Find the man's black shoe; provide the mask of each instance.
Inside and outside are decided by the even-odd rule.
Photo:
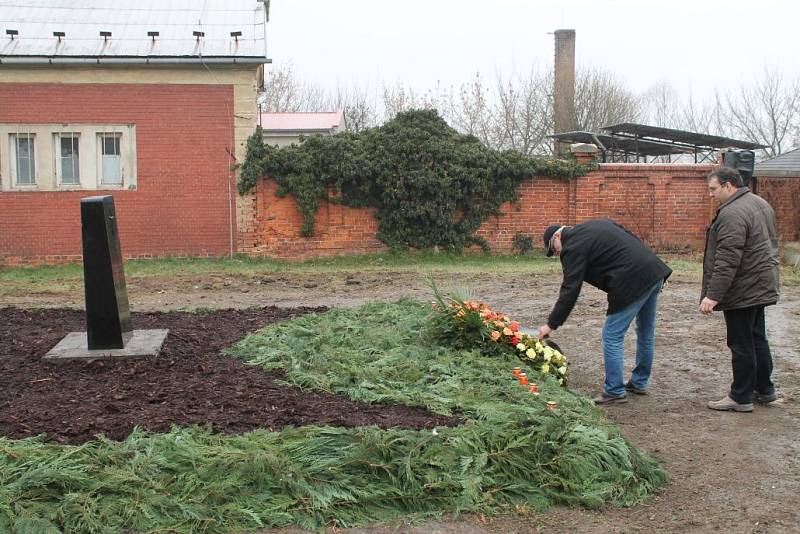
[[[769,404],[776,401],[779,397],[777,392],[775,391],[770,394],[764,394],[757,392],[753,392],[753,402],[760,404]]]

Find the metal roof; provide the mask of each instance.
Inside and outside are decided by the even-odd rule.
[[[754,170],[753,175],[757,177],[766,177],[770,176],[777,177],[800,177],[800,147],[767,160],[756,163]]]
[[[695,132],[659,127],[627,122],[600,128],[614,136],[630,136],[636,138],[646,137],[648,141],[659,140],[676,143],[680,143],[693,148],[726,148],[730,147],[753,150],[763,148],[767,146],[751,142]]]
[[[213,62],[238,63],[269,63],[266,53],[266,24],[268,17],[269,1],[257,0],[0,0],[0,64],[70,63],[110,63],[167,62],[190,63]],[[105,38],[100,32],[111,32]]]
[[[576,131],[556,134],[548,136],[562,142],[600,144],[601,150],[619,152],[627,154],[646,156],[661,156],[673,154],[683,154],[692,152],[691,148],[654,141],[628,138],[582,131]]]

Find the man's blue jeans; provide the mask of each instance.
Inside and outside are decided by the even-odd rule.
[[[604,357],[605,375],[604,390],[607,395],[622,396],[626,394],[624,383],[624,337],[631,323],[636,317],[637,346],[636,351],[636,365],[632,373],[631,382],[636,389],[646,389],[650,377],[654,353],[657,299],[662,287],[662,281],[659,281],[630,305],[616,313],[607,316],[602,332],[602,342]]]

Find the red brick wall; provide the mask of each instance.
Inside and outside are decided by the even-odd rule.
[[[349,208],[338,204],[322,203],[317,212],[314,235],[306,238],[300,235],[303,219],[298,210],[293,195],[280,198],[275,195],[277,184],[271,180],[259,180],[256,192],[256,227],[253,234],[249,234],[249,240],[252,244],[251,248],[245,248],[246,243],[239,241],[243,248],[239,251],[259,255],[290,259],[299,259],[340,254],[353,254],[383,251],[387,248],[376,236],[378,225],[376,220],[373,216],[374,210]]]
[[[519,201],[502,205],[503,215],[488,219],[476,234],[488,241],[494,252],[511,252],[514,235],[520,233],[533,237],[536,246],[545,227],[553,223],[574,224],[596,217],[610,217],[625,225],[635,233],[658,248],[702,248],[706,227],[713,213],[713,205],[707,191],[705,176],[714,167],[706,165],[605,164],[589,175],[568,181],[536,176],[519,187]],[[261,180],[256,193],[256,223],[246,242],[240,239],[241,252],[292,259],[339,254],[374,252],[387,248],[376,238],[377,224],[370,209],[356,209],[324,203],[318,212],[314,237],[304,238],[299,235],[302,220],[292,197],[279,198],[275,196],[276,184],[270,180]]]
[[[713,169],[714,165],[687,165],[627,164],[601,164],[586,176],[567,181],[537,176],[519,186],[519,201],[502,205],[503,215],[486,221],[476,234],[488,241],[494,252],[511,252],[514,235],[520,233],[533,237],[536,246],[545,227],[556,223],[571,225],[593,218],[609,217],[621,223],[657,249],[703,249],[705,230],[717,208],[708,194],[705,176]],[[256,219],[245,239],[239,240],[241,252],[292,259],[339,254],[374,252],[387,248],[375,237],[378,225],[372,217],[373,210],[348,208],[340,205],[323,204],[318,212],[314,237],[304,238],[299,235],[302,220],[292,197],[279,198],[275,196],[276,184],[269,180],[261,180],[256,193]],[[800,178],[759,178],[758,192],[775,207],[781,241],[800,240]]]
[[[233,87],[228,85],[83,84],[0,84],[0,122],[39,123],[111,123],[136,124],[137,189],[132,191],[32,192],[0,192],[0,263],[79,260],[82,253],[79,198],[99,194],[113,194],[118,215],[122,253],[126,257],[190,255],[195,256],[229,254],[231,233],[236,240],[235,207],[231,218],[229,184],[235,201],[235,179],[230,169],[231,160],[227,150],[233,151]]]
[[[796,177],[758,177],[756,191],[772,205],[775,210],[779,235],[783,241],[800,241],[800,176]]]

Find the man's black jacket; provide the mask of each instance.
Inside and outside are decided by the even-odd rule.
[[[561,235],[562,249],[560,256],[563,272],[563,279],[559,297],[549,317],[547,325],[552,329],[556,329],[564,323],[572,310],[579,295],[584,281],[606,292],[608,297],[607,314],[613,314],[623,309],[641,296],[659,280],[666,280],[673,271],[636,237],[623,227],[608,219],[600,219],[585,222],[563,230]]]

